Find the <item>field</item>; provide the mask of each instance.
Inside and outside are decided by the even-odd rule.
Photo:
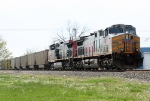
[[[150,101],[150,83],[138,81],[138,80],[125,79],[121,78],[107,77],[70,77],[62,76],[64,77],[58,76],[43,75],[21,74],[0,74],[0,101]]]

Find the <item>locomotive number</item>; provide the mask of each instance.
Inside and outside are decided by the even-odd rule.
[[[123,38],[122,43],[131,43],[133,42],[129,39],[124,39]]]

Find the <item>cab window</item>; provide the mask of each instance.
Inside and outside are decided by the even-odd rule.
[[[130,34],[135,34],[136,36],[136,32],[135,29],[126,29],[125,33]]]
[[[104,32],[103,31],[99,31],[99,36],[103,36]]]
[[[123,33],[123,29],[121,28],[117,28],[119,27],[115,28],[111,28],[109,29],[109,33],[112,34]]]
[[[108,36],[108,29],[106,29],[105,32],[105,36]]]

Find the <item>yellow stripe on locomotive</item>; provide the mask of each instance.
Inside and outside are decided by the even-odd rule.
[[[132,54],[136,51],[140,51],[140,38],[138,36],[127,34],[123,34],[112,38],[112,51],[114,52],[128,54],[128,53]]]

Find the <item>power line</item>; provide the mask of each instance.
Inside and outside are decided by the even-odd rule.
[[[52,29],[0,29],[1,30],[54,30]]]

